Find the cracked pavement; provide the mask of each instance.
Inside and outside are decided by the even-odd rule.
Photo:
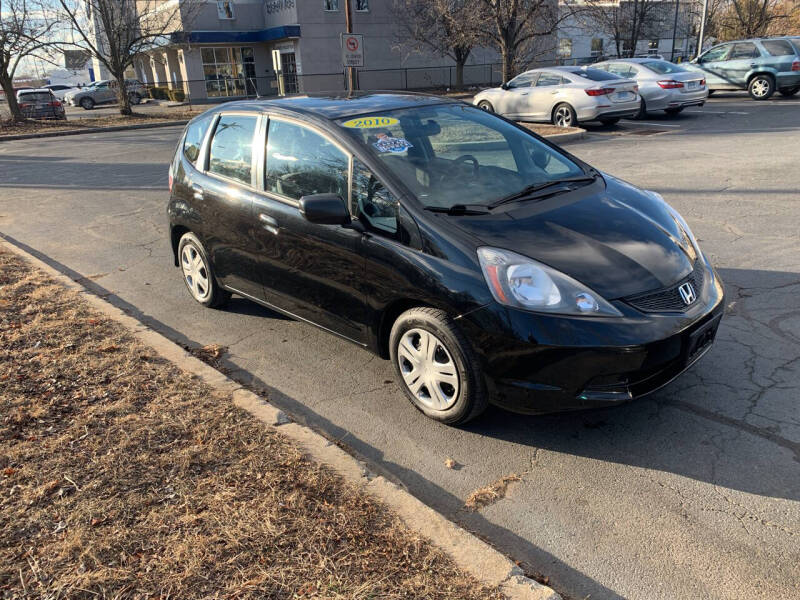
[[[398,392],[390,364],[330,335],[235,298],[225,311],[206,310],[191,301],[170,258],[165,213],[167,166],[179,129],[160,129],[0,143],[0,231],[176,341],[193,347],[216,343],[229,348],[220,365],[236,380],[264,391],[275,405],[348,447],[429,504],[519,560],[528,572],[548,576],[552,586],[568,598],[670,600],[677,598],[784,599],[800,597],[800,289],[800,187],[796,182],[800,99],[754,103],[739,95],[726,95],[676,119],[650,119],[651,124],[680,125],[657,135],[631,135],[637,124],[591,129],[587,138],[566,147],[595,166],[662,195],[685,216],[727,285],[728,310],[712,352],[682,377],[652,396],[615,409],[540,417],[520,417],[491,408],[482,419],[459,430],[425,420]],[[470,493],[510,473],[523,474],[504,497],[474,513],[462,509]],[[443,465],[448,456],[459,464],[457,471]]]

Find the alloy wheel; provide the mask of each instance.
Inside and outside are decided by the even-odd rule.
[[[451,354],[440,339],[428,331],[417,328],[405,332],[399,342],[397,352],[397,359],[405,385],[418,401],[428,408],[435,410],[445,410],[453,406],[457,401],[459,392],[459,378],[457,369]]]
[[[557,126],[562,127],[567,127],[571,126],[572,122],[572,116],[571,112],[569,108],[565,106],[561,106],[556,109],[555,116],[555,122]]]
[[[186,283],[190,291],[195,299],[200,302],[204,302],[209,296],[211,292],[208,269],[202,256],[196,247],[193,244],[189,243],[183,247],[181,254],[181,266]]]
[[[769,93],[770,86],[769,82],[763,78],[759,78],[752,84],[751,88],[753,95],[760,98],[765,96]]]

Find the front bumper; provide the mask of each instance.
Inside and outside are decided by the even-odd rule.
[[[698,300],[686,313],[646,315],[621,302],[614,303],[624,314],[619,318],[592,318],[549,316],[512,309],[493,304],[461,319],[465,329],[482,359],[486,383],[493,403],[511,411],[528,414],[539,414],[616,405],[650,393],[667,384],[695,363],[710,349],[724,311],[724,290],[716,273],[708,279]],[[504,312],[506,326],[501,325]]]

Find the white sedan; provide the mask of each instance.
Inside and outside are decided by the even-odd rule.
[[[521,74],[500,87],[485,90],[474,96],[473,103],[479,107],[511,119],[539,122],[549,122],[562,127],[576,126],[579,122],[597,120],[604,124],[614,124],[622,118],[633,117],[640,111],[640,99],[637,82],[591,67],[566,66],[534,69]]]

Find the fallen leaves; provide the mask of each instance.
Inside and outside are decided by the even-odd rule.
[[[506,495],[508,488],[511,483],[521,481],[522,477],[517,474],[511,474],[502,477],[490,484],[476,490],[471,493],[465,502],[465,508],[472,511],[476,511],[495,503]]]

